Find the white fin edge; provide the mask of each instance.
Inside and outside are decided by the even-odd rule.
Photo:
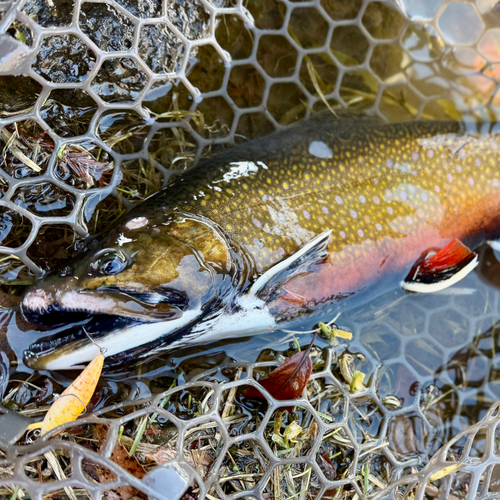
[[[443,290],[455,284],[464,278],[475,269],[479,262],[478,256],[476,255],[473,260],[462,269],[448,279],[435,283],[429,284],[410,281],[410,282],[402,281],[400,285],[406,291],[420,293],[431,293]]]
[[[266,284],[278,274],[288,267],[294,262],[309,252],[312,248],[323,245],[327,246],[330,242],[332,238],[333,230],[329,229],[314,237],[296,252],[287,258],[273,266],[256,280],[249,290],[248,295],[257,295],[266,285]]]
[[[500,252],[500,240],[498,239],[496,240],[489,240],[486,242],[493,250],[498,251]]]

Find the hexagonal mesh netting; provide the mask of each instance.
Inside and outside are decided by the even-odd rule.
[[[473,114],[491,119],[498,103],[498,15],[493,2],[482,0],[477,3],[400,1],[399,10],[385,2],[327,0],[299,2],[251,1],[246,4],[227,0],[172,2],[153,0],[146,2],[59,2],[32,0],[1,3],[0,118],[2,228],[0,252],[9,257],[2,260],[3,282],[22,282],[54,265],[56,259],[46,253],[47,241],[55,238],[67,243],[59,253],[62,259],[69,254],[74,239],[101,229],[131,204],[165,185],[174,171],[183,170],[218,146],[263,135],[303,118],[325,106],[348,105],[369,108],[388,120],[421,117],[460,117]]]
[[[126,209],[167,184],[171,176],[224,146],[261,136],[301,120],[322,108],[346,106],[368,109],[389,121],[419,118],[497,119],[499,115],[500,12],[495,1],[401,0],[390,2],[366,0],[182,0],[18,0],[0,0],[0,249],[0,285],[23,286],[71,256],[82,236],[102,230]],[[380,301],[346,318],[357,339],[347,350],[345,345],[315,350],[315,373],[296,409],[267,395],[267,404],[254,404],[241,398],[241,385],[256,385],[253,375],[264,373],[281,358],[254,364],[223,363],[215,370],[195,374],[183,385],[143,400],[133,400],[100,409],[71,425],[58,438],[35,440],[25,436],[0,434],[0,497],[5,498],[179,498],[217,498],[301,499],[318,498],[499,498],[500,456],[496,440],[498,419],[496,407],[484,414],[497,397],[499,293],[479,285],[477,276],[471,276],[463,287],[478,290],[475,303],[467,295],[408,301],[398,294],[380,310]],[[348,372],[362,362],[370,381],[361,392],[350,392]],[[117,464],[122,449],[133,450],[147,466],[137,471]],[[397,380],[420,380],[420,386],[400,388]],[[439,425],[441,414],[452,408],[449,426]],[[14,418],[9,411],[0,418]]]
[[[300,400],[276,401],[256,382],[283,360],[283,356],[268,349],[257,363],[236,363],[227,358],[206,369],[209,352],[196,359],[184,382],[157,393],[144,398],[140,386],[114,404],[94,408],[89,415],[36,440],[35,430],[26,432],[27,419],[7,410],[0,418],[0,494],[5,498],[140,498],[146,496],[161,499],[281,499],[293,497],[305,500],[337,498],[418,499],[499,498],[499,402],[489,408],[500,394],[498,384],[500,291],[491,288],[471,296],[463,291],[480,290],[479,278],[474,275],[467,277],[460,294],[418,298],[417,303],[401,293],[391,293],[350,314],[345,320],[352,328],[357,341],[329,346],[318,342],[312,351],[313,374]],[[444,330],[435,323],[443,320],[452,323],[457,336],[441,347],[431,339]],[[368,375],[360,391],[353,391],[349,378],[355,368]],[[250,400],[244,392],[250,385],[266,396],[264,402]],[[22,413],[27,416],[43,414],[47,409],[37,403]],[[471,323],[462,314],[475,310],[476,321]],[[412,332],[401,328],[401,322],[417,326]],[[419,322],[408,323],[407,317],[419,317]],[[411,348],[418,341],[421,351]]]

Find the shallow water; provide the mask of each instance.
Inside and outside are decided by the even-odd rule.
[[[324,0],[320,2],[329,19],[340,20],[327,43],[325,24],[314,7],[299,6],[292,11],[286,33],[279,30],[292,3],[254,0],[246,2],[258,29],[251,31],[239,16],[222,14],[214,38],[237,62],[228,68],[210,43],[190,52],[162,25],[146,27],[140,32],[139,56],[151,49],[159,35],[166,41],[166,52],[153,51],[145,62],[158,76],[165,70],[175,69],[188,53],[191,58],[185,80],[202,91],[201,98],[176,80],[158,79],[138,98],[144,87],[144,78],[134,65],[104,64],[92,84],[104,102],[130,102],[142,99],[142,109],[160,114],[154,127],[131,109],[114,109],[97,117],[99,102],[83,89],[52,89],[46,101],[34,104],[42,86],[27,76],[0,76],[0,113],[27,112],[37,105],[45,122],[61,137],[70,138],[85,133],[92,122],[98,136],[114,151],[108,154],[98,145],[85,143],[85,160],[96,168],[89,180],[70,167],[67,158],[73,158],[77,168],[83,165],[79,150],[65,149],[66,157],[57,162],[55,177],[83,192],[91,188],[108,188],[117,165],[115,153],[129,155],[121,163],[122,181],[117,181],[117,197],[96,197],[86,202],[84,218],[91,234],[103,229],[131,203],[141,200],[167,183],[171,170],[188,168],[199,155],[210,156],[214,147],[203,141],[214,138],[221,143],[239,142],[270,133],[278,126],[298,121],[308,113],[324,107],[317,85],[331,105],[342,104],[373,110],[390,121],[421,118],[480,117],[487,120],[500,117],[498,83],[500,76],[493,29],[478,40],[478,47],[453,47],[476,36],[478,15],[457,30],[457,12],[449,11],[428,25],[419,21],[433,18],[443,1],[400,0],[409,20],[420,20],[410,24],[387,4],[354,0]],[[379,397],[396,396],[405,409],[418,404],[428,419],[424,427],[417,416],[409,417],[417,443],[405,443],[396,424],[389,428],[389,442],[402,454],[423,453],[428,455],[457,432],[480,419],[500,393],[497,325],[500,321],[500,266],[490,250],[483,250],[480,268],[461,282],[443,293],[424,296],[409,296],[397,289],[341,316],[338,325],[355,333],[352,342],[340,341],[335,349],[339,358],[348,352],[355,356],[355,364],[370,380],[376,377]],[[165,390],[175,381],[181,383],[205,369],[221,365],[228,361],[280,360],[295,349],[295,342],[282,332],[257,337],[228,340],[166,354],[139,366],[127,366],[105,372],[89,410],[128,398],[135,399]],[[89,35],[101,50],[128,50],[134,27],[130,20],[106,4],[82,3],[79,16],[95,28]],[[10,408],[21,410],[41,394],[24,380],[47,389],[35,406],[47,404],[75,377],[74,373],[35,374],[21,363],[11,367],[11,388],[20,388],[9,401]],[[46,225],[27,254],[42,269],[53,268],[71,257],[75,235],[72,227]],[[21,361],[23,349],[45,334],[31,329],[14,309],[0,314],[0,350]],[[41,217],[66,214],[74,199],[63,200],[51,184],[34,184],[35,188],[17,191],[18,203]],[[37,73],[55,81],[75,81],[63,75],[65,54],[60,42],[69,41],[78,49],[79,42],[67,34],[48,38],[33,66]],[[31,127],[36,147],[26,152],[45,170],[54,146],[37,125]],[[2,261],[1,276],[21,286],[34,278],[15,259]],[[83,50],[71,69],[78,81],[96,65],[93,50]],[[499,10],[488,10],[496,2],[478,0],[476,4],[487,29],[500,26]],[[38,175],[7,155],[2,168],[18,180]],[[14,246],[27,237],[32,224],[25,218],[18,232],[5,230],[2,242]],[[184,128],[182,109],[200,112],[207,127]],[[72,15],[52,19],[51,11],[43,10],[37,22],[44,27],[68,23]],[[147,1],[142,8],[154,16],[159,2]],[[202,11],[197,34],[204,37],[207,25]],[[139,12],[135,1],[118,2],[133,13]],[[305,56],[290,43],[288,34],[310,53]],[[71,13],[73,2],[56,2],[57,8]],[[43,53],[61,56],[50,64],[42,60]],[[470,6],[450,1],[451,9],[467,10]],[[131,88],[124,88],[121,72],[125,71]],[[36,190],[46,190],[46,202],[38,199]],[[310,334],[299,338],[302,347],[312,339]],[[325,339],[316,340],[318,348],[330,345]],[[0,363],[0,391],[5,384],[1,384],[3,359]],[[295,75],[294,81],[275,80]],[[380,43],[368,40],[365,30]],[[182,114],[168,117],[178,107]],[[10,212],[0,217],[9,223]],[[0,192],[5,193],[7,184],[1,183]],[[310,320],[302,328],[311,329]]]
[[[416,446],[429,455],[463,428],[478,421],[500,395],[500,350],[498,334],[500,330],[500,264],[490,248],[481,248],[481,260],[477,270],[452,287],[442,292],[426,295],[410,295],[396,289],[360,307],[344,312],[337,322],[339,327],[353,332],[353,341],[340,340],[335,350],[338,358],[347,353],[354,355],[356,368],[364,373],[369,381],[376,376],[377,393],[381,400],[389,396],[397,396],[403,409],[418,405],[424,409],[432,432]],[[106,371],[99,384],[98,396],[94,404],[99,408],[128,396],[135,399],[165,390],[175,380],[178,385],[206,369],[223,365],[229,361],[250,362],[274,359],[295,347],[294,336],[280,331],[269,334],[243,339],[231,339],[168,353],[136,366],[121,367]],[[17,358],[19,363],[14,378],[18,380],[28,379],[36,384],[48,384],[47,380],[56,387],[65,387],[74,377],[74,372],[35,374],[21,363],[23,350],[37,338],[47,334],[34,331],[15,309],[3,312],[1,340],[7,339],[12,349],[9,356]],[[19,409],[34,396],[35,392],[26,385],[9,404]],[[313,340],[310,334],[296,336],[302,346]],[[398,428],[389,431],[389,440],[402,441],[397,436]],[[326,339],[317,339],[315,345],[320,349],[330,344]],[[315,326],[305,321],[302,330]]]

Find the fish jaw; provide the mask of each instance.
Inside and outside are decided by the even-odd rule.
[[[147,351],[146,346],[156,341],[163,336],[167,336],[186,326],[189,322],[195,320],[201,311],[189,311],[180,318],[169,321],[150,323],[140,322],[129,327],[108,332],[100,332],[105,334],[94,338],[89,334],[79,339],[70,340],[58,347],[50,347],[49,342],[42,342],[38,349],[38,354],[31,346],[24,354],[25,364],[34,369],[43,370],[61,370],[80,369],[94,359],[97,354],[102,353],[108,358],[141,348],[141,351]]]
[[[45,315],[53,313],[63,315],[68,315],[76,313],[83,313],[87,315],[104,314],[138,320],[147,323],[182,317],[182,310],[175,306],[164,303],[156,304],[148,304],[140,301],[125,293],[119,292],[105,292],[81,290],[71,290],[51,292],[41,288],[27,292],[22,302],[21,308],[25,318],[36,323]]]
[[[61,286],[57,287],[50,284],[46,284],[32,288],[26,293],[20,305],[21,313],[26,320],[36,325],[44,327],[51,327],[68,323],[63,315],[66,313],[75,315],[79,313],[88,317],[95,311],[97,305],[94,297],[76,297],[77,293],[74,289],[74,285],[71,279],[63,281]]]
[[[238,307],[230,309],[225,307],[207,317],[202,317],[202,309],[185,312],[181,318],[163,322],[134,324],[129,327],[109,332],[102,332],[93,340],[87,336],[52,347],[47,342],[36,348],[31,347],[25,352],[24,361],[27,366],[40,370],[60,370],[81,369],[102,351],[105,356],[107,365],[113,364],[113,357],[133,359],[137,361],[143,357],[169,351],[189,345],[194,345],[227,338],[241,337],[272,332],[277,326],[276,320],[265,303],[257,298],[245,296]]]
[[[112,301],[108,300],[104,297],[89,293],[81,293],[72,290],[64,293],[59,293],[55,294],[42,288],[38,288],[27,292],[22,302],[22,308],[24,316],[28,319],[34,315],[41,315],[50,311],[59,311],[76,312],[85,311],[91,313],[97,313],[105,311],[112,305]]]

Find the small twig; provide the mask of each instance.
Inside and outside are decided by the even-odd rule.
[[[307,334],[320,333],[320,329],[318,326],[318,328],[308,331],[301,331],[282,329],[281,331],[292,334]],[[326,326],[330,326],[334,325],[338,318],[340,317],[341,313],[338,313],[330,322],[326,323]]]
[[[252,478],[255,476],[262,476],[265,474],[263,473],[249,473],[247,474],[239,474],[231,476],[224,477],[219,480],[219,484],[221,484],[228,481],[236,479],[241,479]]]
[[[58,459],[53,451],[49,451],[44,454],[53,471],[59,481],[63,481],[63,480],[67,479],[65,474],[59,463]],[[71,500],[77,500],[77,498],[72,487],[68,486],[63,489]]]
[[[237,391],[237,387],[234,387],[230,389],[225,405],[222,415],[222,420],[226,419],[228,417],[232,407],[233,407],[234,401]],[[237,372],[235,376],[235,381],[238,381],[240,379],[243,369],[242,367],[238,368]]]
[[[306,64],[309,75],[312,83],[314,87],[320,98],[330,112],[337,118],[339,118],[338,115],[328,102],[318,83],[314,66],[309,57],[306,55]]]

